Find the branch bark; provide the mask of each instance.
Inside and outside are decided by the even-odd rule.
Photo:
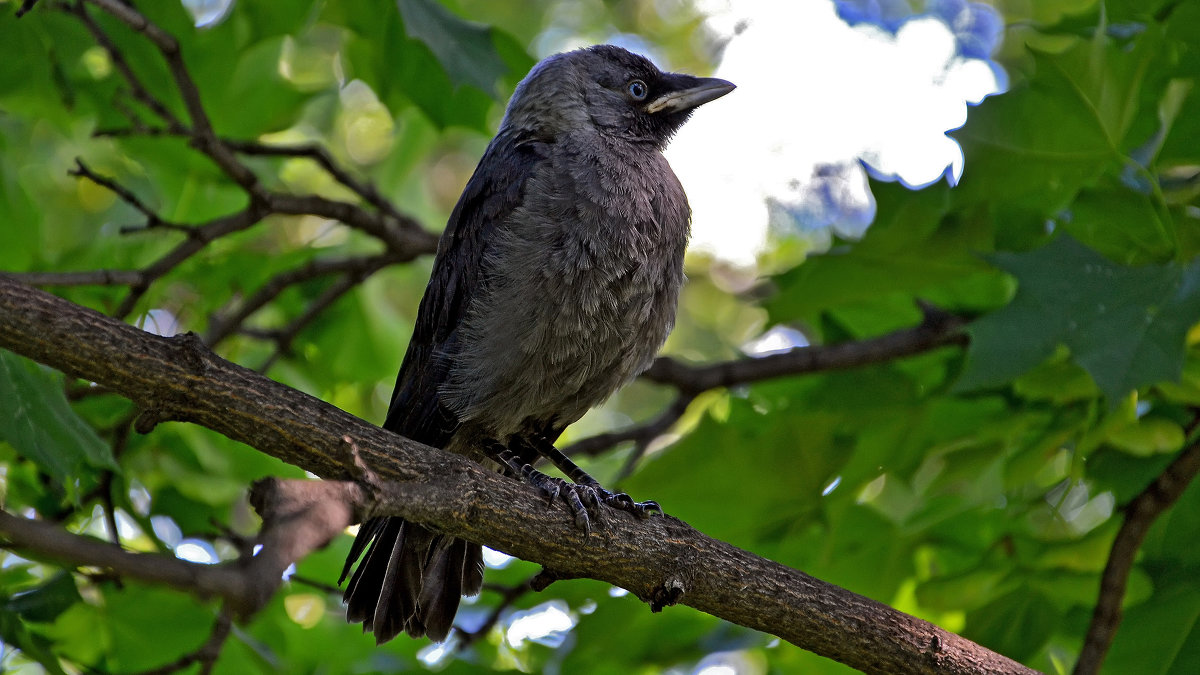
[[[704,535],[677,519],[662,516],[640,521],[623,513],[611,513],[606,526],[588,536],[575,529],[562,504],[550,509],[534,489],[459,456],[406,440],[323,402],[215,356],[194,336],[158,337],[13,280],[0,278],[0,346],[127,396],[142,408],[139,432],[165,420],[197,423],[328,479],[356,480],[356,456],[387,487],[366,505],[371,515],[396,515],[546,566],[558,578],[589,577],[623,587],[658,608],[679,602],[738,624],[776,635],[801,647],[871,673],[1030,673],[1034,671],[927,622]]]
[[[749,384],[765,380],[806,373],[846,369],[922,353],[943,346],[967,344],[968,336],[962,331],[967,320],[922,303],[923,321],[917,327],[897,331],[871,339],[830,345],[800,347],[781,353],[750,359],[741,359],[701,366],[693,366],[668,357],[659,357],[641,377],[651,381],[674,386],[684,393],[696,394],[710,389]]]

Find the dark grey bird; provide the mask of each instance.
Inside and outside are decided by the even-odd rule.
[[[563,498],[583,530],[606,505],[645,516],[658,506],[607,491],[552,445],[565,428],[649,366],[673,326],[691,214],[683,189],[661,152],[696,107],[731,92],[735,86],[724,80],[663,72],[646,59],[615,46],[603,45],[552,56],[538,63],[516,89],[502,123],[450,216],[399,374],[384,427],[419,442],[499,464],[502,471],[532,483],[551,498]],[[478,593],[482,585],[482,547],[391,516],[365,521],[353,545],[339,584],[361,556],[344,594],[349,622],[362,622],[381,644],[402,632],[445,640],[462,596]],[[541,456],[554,462],[573,482],[545,476],[531,467]]]

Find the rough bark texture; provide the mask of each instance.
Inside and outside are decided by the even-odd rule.
[[[142,432],[165,420],[194,422],[328,479],[356,479],[355,455],[381,481],[371,514],[400,516],[545,566],[557,578],[587,577],[609,582],[635,593],[654,608],[681,603],[741,625],[770,633],[808,650],[872,673],[1030,673],[1034,671],[922,620],[706,536],[671,516],[641,520],[610,510],[605,524],[586,536],[575,528],[564,506],[550,507],[532,488],[460,457],[415,443],[367,423],[317,399],[214,356],[195,336],[158,337],[13,280],[0,277],[0,346],[78,377],[104,385],[136,402],[144,411],[138,426]]]

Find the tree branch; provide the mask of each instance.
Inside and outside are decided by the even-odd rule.
[[[564,450],[567,455],[597,455],[620,443],[632,440],[637,444],[634,452],[620,473],[622,477],[629,475],[650,442],[670,428],[686,411],[687,407],[698,394],[714,388],[738,386],[775,378],[850,368],[893,360],[950,345],[965,345],[968,338],[962,330],[966,323],[965,319],[947,313],[925,303],[920,303],[924,318],[920,325],[871,339],[832,345],[798,347],[783,353],[756,358],[745,358],[701,366],[691,366],[670,357],[659,357],[641,377],[650,381],[675,386],[681,393],[666,411],[654,419],[622,430],[601,434],[578,441]]]
[[[1147,533],[1158,517],[1175,503],[1200,472],[1200,441],[1194,441],[1181,452],[1172,463],[1124,508],[1125,518],[1114,540],[1100,582],[1100,591],[1079,658],[1073,671],[1074,675],[1093,675],[1098,673],[1122,619],[1122,608],[1129,575],[1133,567],[1136,555]],[[1200,414],[1193,421],[1188,433],[1189,439],[1200,424]]]
[[[774,378],[823,371],[846,369],[925,352],[942,346],[966,344],[968,338],[961,330],[966,324],[965,319],[923,304],[924,319],[918,326],[871,339],[832,345],[799,347],[783,353],[754,358],[742,359],[702,366],[691,366],[667,357],[659,357],[641,377],[651,381],[675,386],[682,392],[696,394],[713,388],[743,385]]]
[[[278,297],[285,289],[293,285],[332,274],[341,274],[357,283],[384,267],[399,261],[399,257],[391,252],[378,255],[326,260],[317,259],[295,268],[279,273],[266,282],[252,295],[233,306],[219,311],[209,320],[209,326],[204,338],[205,343],[212,347],[236,331],[246,319]]]
[[[401,223],[404,227],[421,229],[420,224],[410,216],[400,213],[391,202],[382,196],[370,182],[357,179],[346,170],[337,164],[324,146],[314,143],[298,145],[274,145],[251,141],[242,141],[223,139],[224,143],[236,152],[254,156],[266,156],[308,158],[314,161],[337,181],[357,194],[381,212]]]
[[[794,644],[871,673],[1031,673],[1029,669],[929,623],[709,537],[670,516],[642,520],[614,512],[603,530],[586,535],[574,527],[564,505],[549,508],[537,490],[454,454],[421,445],[376,427],[325,403],[213,355],[195,336],[159,337],[12,280],[0,279],[0,346],[75,376],[97,382],[128,397],[144,409],[137,428],[144,432],[159,422],[173,420],[194,422],[328,479],[355,479],[360,475],[346,457],[357,455],[387,486],[367,504],[370,515],[396,515],[546,566],[560,578],[590,577],[623,587],[658,608],[679,602],[738,624],[773,634]],[[344,489],[349,504],[357,490]]]

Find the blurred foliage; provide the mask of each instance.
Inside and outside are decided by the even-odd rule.
[[[967,155],[962,182],[913,192],[895,184],[873,183],[879,217],[866,235],[765,280],[769,294],[726,293],[720,269],[696,258],[669,352],[708,361],[737,356],[741,342],[773,324],[797,326],[817,344],[871,337],[918,322],[917,298],[978,318],[969,351],[952,347],[856,370],[774,380],[700,396],[669,443],[659,443],[622,487],[717,537],[937,623],[1049,673],[1068,671],[1079,649],[1123,503],[1143,489],[1182,446],[1200,403],[1197,256],[1200,241],[1200,3],[1169,1],[1008,0],[994,4],[1007,26],[999,57],[1011,74],[1012,90],[973,109],[956,137]],[[276,142],[316,141],[425,224],[442,223],[501,115],[503,99],[545,48],[639,34],[676,68],[704,71],[720,48],[698,30],[702,16],[685,2],[624,0],[578,2],[280,0],[232,3],[227,16],[201,29],[178,2],[144,2],[138,7],[175,35],[220,135]],[[46,3],[18,21],[9,1],[0,10],[0,189],[0,270],[134,269],[147,265],[180,241],[176,232],[120,232],[141,216],[100,186],[68,176],[76,156],[126,186],[167,219],[194,224],[244,206],[245,196],[200,155],[171,137],[93,137],[93,131],[124,128],[130,99],[111,60],[76,19]],[[78,532],[106,535],[100,506],[112,501],[123,542],[134,550],[167,551],[186,541],[210,542],[222,559],[236,555],[219,528],[251,535],[257,525],[244,494],[253,478],[302,472],[203,429],[176,424],[125,437],[131,405],[114,396],[63,397],[61,377],[0,353],[0,443],[5,509],[54,519]],[[342,620],[338,597],[321,586],[336,579],[349,538],[301,562],[295,579],[250,624],[234,628],[214,672],[375,672],[430,667],[451,673],[502,670],[611,673],[688,672],[722,658],[746,672],[845,673],[840,665],[681,606],[658,613],[596,581],[571,581],[516,599],[515,612],[558,598],[576,625],[556,639],[520,640],[505,632],[515,613],[466,650],[439,656],[424,642],[400,639],[381,647]],[[218,608],[175,592],[56,571],[56,567],[0,552],[0,667],[21,672],[130,672],[170,663],[205,642]],[[333,305],[297,336],[268,374],[370,420],[380,420],[429,270],[426,259],[385,269]],[[1109,673],[1186,673],[1200,669],[1200,489],[1195,486],[1152,529],[1130,582],[1125,619],[1108,662]],[[135,313],[174,317],[181,330],[204,332],[213,314],[275,275],[312,259],[373,251],[378,243],[333,221],[279,217],[209,247],[151,287]],[[670,392],[638,382],[569,431],[568,440],[655,416]],[[162,61],[143,38],[96,14],[133,69],[175,111],[183,110]],[[252,164],[274,188],[352,198],[307,159],[258,158]],[[258,330],[284,327],[330,286],[320,279],[292,287],[248,322]],[[271,356],[271,343],[237,334],[218,345],[221,355],[253,367]],[[119,287],[54,288],[73,301],[111,312],[124,296]],[[477,627],[499,600],[488,590],[460,611],[460,625]],[[491,584],[516,585],[536,568],[519,560],[487,574]],[[617,473],[630,449],[622,446],[587,465],[604,481]]]

